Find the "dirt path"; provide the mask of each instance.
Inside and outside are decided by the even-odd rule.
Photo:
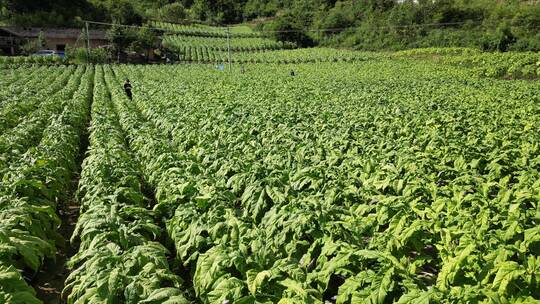
[[[61,293],[64,287],[64,283],[66,278],[69,274],[66,264],[70,257],[76,253],[78,248],[78,244],[71,244],[69,241],[73,231],[79,215],[79,207],[74,198],[70,199],[66,205],[62,206],[57,210],[62,222],[59,232],[64,239],[60,241],[65,244],[59,244],[57,250],[56,261],[51,260],[47,260],[41,269],[32,280],[32,284],[37,294],[38,299],[42,300],[45,304],[54,304],[65,303],[65,299],[62,299]]]

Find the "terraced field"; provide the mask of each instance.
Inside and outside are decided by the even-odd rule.
[[[61,212],[76,189],[80,215],[70,241],[77,250],[67,264],[64,292],[66,303],[536,303],[540,302],[540,82],[533,80],[504,80],[483,77],[473,69],[414,58],[372,54],[364,61],[309,64],[245,64],[245,73],[229,75],[205,65],[124,65],[2,68],[0,162],[0,303],[39,303],[34,275],[62,249]],[[127,98],[121,85],[127,76],[133,84],[133,101]]]
[[[153,27],[158,28],[181,35],[186,36],[218,37],[227,38],[227,27],[212,26],[201,24],[193,24],[185,25],[169,23],[165,22],[155,21],[149,23]],[[252,28],[246,25],[233,25],[228,28],[231,37],[241,38],[242,37],[259,37],[262,35],[253,31]]]
[[[166,32],[163,39],[163,46],[167,49],[177,54],[180,61],[202,63],[222,63],[228,61],[228,53],[229,49],[234,55],[234,62],[248,61],[242,58],[254,52],[266,52],[296,48],[296,44],[284,42],[279,42],[265,36],[261,33],[255,32],[248,26],[233,26],[228,29],[223,27],[215,27],[203,25],[180,25],[161,22],[153,22],[152,26],[162,29]]]

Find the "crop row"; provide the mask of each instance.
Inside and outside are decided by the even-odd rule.
[[[488,77],[494,77],[498,78],[502,77],[531,79],[536,78],[540,78],[540,54],[531,52],[519,53],[507,52],[509,53],[483,53],[471,56],[460,56],[456,58],[450,58],[448,59],[450,63],[464,66],[472,67],[473,71],[478,75]]]
[[[164,47],[175,50],[181,49],[187,47],[203,47],[214,52],[218,51],[222,52],[227,51],[229,47],[227,39],[221,38],[207,38],[193,37],[171,36],[165,36],[163,43]],[[285,43],[263,38],[237,38],[233,39],[230,39],[230,49],[234,52],[247,52],[295,48],[295,45],[290,43]]]
[[[394,56],[401,57],[399,56],[410,57],[435,56],[461,55],[475,55],[481,53],[481,51],[477,49],[460,47],[450,47],[448,48],[422,48],[406,50],[395,52]]]
[[[364,52],[345,50],[339,50],[324,48],[312,48],[308,49],[281,50],[264,52],[242,53],[234,53],[232,57],[234,62],[243,63],[266,63],[293,64],[306,63],[329,62],[350,62],[379,59],[384,57],[383,55]]]
[[[504,78],[521,79],[519,78],[530,79],[540,78],[540,54],[532,52],[514,52],[496,53],[482,52],[476,49],[464,48],[425,48],[423,49],[416,49],[397,52],[390,55],[397,58],[404,57],[409,57],[427,59],[435,59],[440,63],[453,65],[472,69],[475,74],[482,77]]]
[[[27,88],[27,83],[32,81],[36,81],[36,75],[44,76],[43,75],[46,71],[47,67],[43,66],[37,66],[39,67],[31,68],[7,69],[3,70],[3,76],[0,80],[0,86],[1,84],[3,89],[0,93],[0,101],[3,105],[6,99],[15,97],[22,92]]]
[[[105,80],[102,67],[97,68],[92,111],[92,122],[89,153],[84,162],[79,189],[81,212],[72,240],[80,239],[79,252],[68,262],[73,270],[66,282],[65,292],[69,292],[68,303],[186,303],[178,288],[183,281],[170,271],[167,258],[169,252],[157,241],[160,236],[160,227],[154,222],[152,212],[148,208],[149,200],[142,192],[141,174],[139,170],[139,164],[126,145],[125,138],[112,105],[108,85],[118,85]],[[107,74],[110,68],[105,67]]]
[[[22,64],[60,64],[64,62],[62,58],[58,56],[0,56],[0,66],[18,66]]]
[[[377,54],[362,52],[343,50],[335,50],[323,48],[313,48],[311,49],[277,50],[271,50],[252,52],[232,52],[231,57],[231,62],[241,64],[255,63],[272,64],[286,64],[309,63],[334,62],[351,62],[369,60],[371,59],[376,60],[388,57]],[[199,47],[185,46],[176,50],[179,55],[179,59],[182,61],[197,63],[223,63],[228,62],[228,53],[221,51],[214,51],[210,48],[204,47]]]
[[[156,21],[149,24],[153,27],[162,29],[169,33],[185,36],[202,37],[219,38],[227,38],[227,28],[223,27],[217,27],[199,24],[183,25]],[[240,26],[233,26],[229,27],[229,36],[235,38],[254,38],[263,36],[259,33],[255,32],[248,26],[238,25]]]
[[[42,106],[42,100],[62,89],[67,84],[75,69],[74,68],[64,69],[60,69],[54,68],[53,70],[49,70],[44,79],[42,75],[37,74],[27,84],[21,85],[22,89],[20,89],[16,96],[10,96],[1,103],[2,107],[0,110],[0,131],[2,132],[17,125],[22,120],[26,119],[28,115]],[[60,72],[59,75],[54,72]]]
[[[57,98],[62,97],[68,100],[56,100],[56,102],[64,105],[62,113],[55,115],[50,124],[44,129],[42,138],[37,146],[27,151],[9,165],[9,169],[2,172],[3,178],[0,184],[0,260],[0,281],[0,300],[4,303],[41,303],[33,297],[34,291],[23,281],[19,271],[37,272],[45,258],[54,258],[56,254],[56,244],[60,238],[57,231],[60,220],[55,212],[59,202],[65,199],[71,185],[72,177],[76,170],[76,162],[80,145],[79,140],[87,121],[93,69],[88,69],[82,76],[80,86],[77,77],[69,84],[70,88],[66,91],[67,95],[59,94]],[[73,96],[69,96],[68,91],[74,91]]]
[[[20,158],[22,154],[37,143],[39,143],[45,128],[50,124],[53,119],[63,111],[68,102],[70,102],[74,92],[78,89],[81,78],[85,68],[79,67],[69,79],[68,83],[61,90],[46,98],[39,104],[39,108],[26,117],[19,119],[21,122],[14,127],[5,131],[0,137],[0,172],[4,172],[12,162]]]

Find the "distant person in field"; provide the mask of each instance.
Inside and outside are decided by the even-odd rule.
[[[291,68],[290,74],[293,78],[295,75],[294,69],[293,71]]]
[[[124,89],[126,94],[131,101],[132,99],[132,86],[129,80],[130,79],[126,79],[124,83]]]

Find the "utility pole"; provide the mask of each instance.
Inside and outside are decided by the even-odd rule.
[[[86,32],[86,44],[87,62],[91,61],[90,60],[90,39],[89,28],[89,24],[86,20],[85,24]]]
[[[230,30],[228,25],[227,28],[227,37],[228,53],[228,57],[229,73],[232,73],[232,66],[231,53],[230,36]]]

